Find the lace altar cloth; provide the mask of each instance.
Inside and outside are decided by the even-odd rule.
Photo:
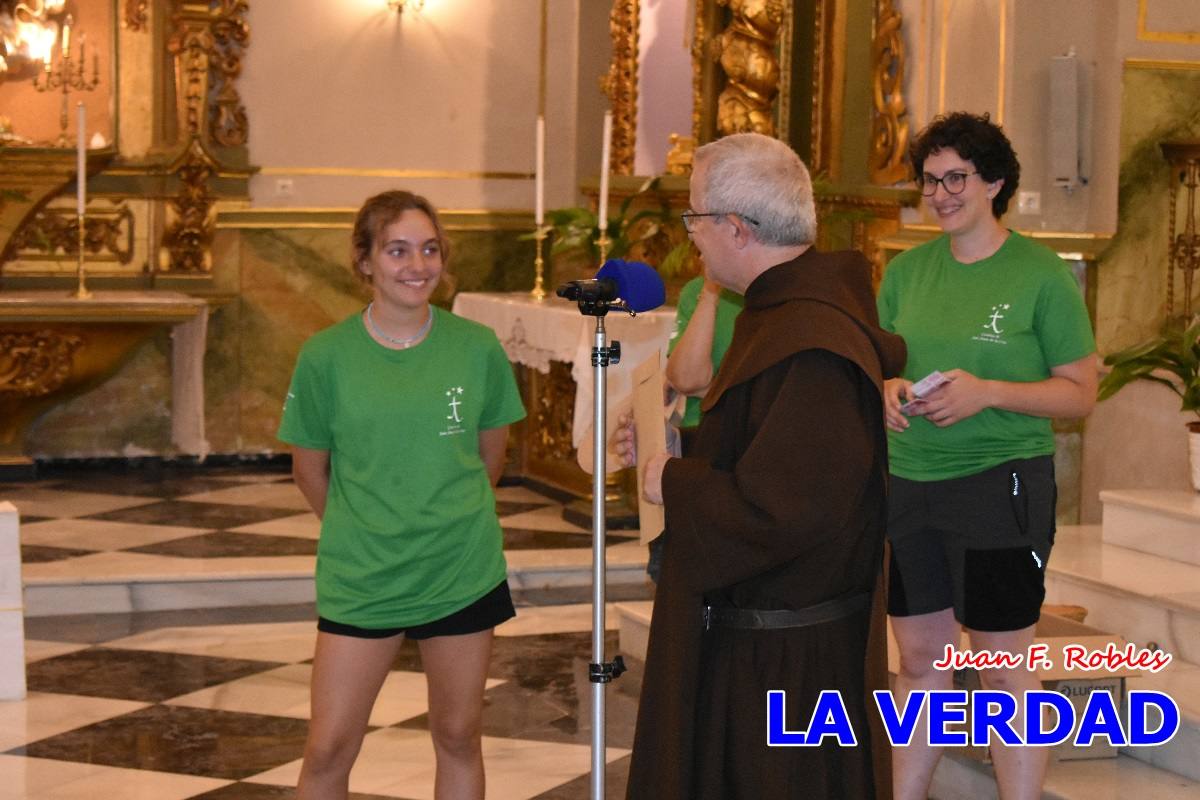
[[[541,302],[533,300],[527,291],[504,293],[458,293],[453,304],[453,313],[487,325],[495,331],[510,360],[548,374],[551,360],[571,363],[576,389],[572,441],[577,447],[583,437],[590,434],[592,419],[593,369],[590,356],[595,337],[595,318],[581,315],[576,304],[551,295]],[[620,363],[609,367],[606,374],[607,394],[606,426],[609,432],[613,430],[621,409],[629,406],[634,368],[658,350],[665,366],[667,343],[674,329],[675,310],[672,306],[632,316],[612,311],[605,319],[608,344],[619,340],[621,347]]]

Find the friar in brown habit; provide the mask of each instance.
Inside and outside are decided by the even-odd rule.
[[[758,134],[737,134],[697,149],[686,222],[710,278],[746,297],[730,347],[706,396],[694,451],[687,459],[659,455],[649,462],[642,490],[647,500],[665,504],[666,527],[627,793],[629,800],[875,798],[868,706],[864,674],[873,589],[881,571],[885,512],[886,449],[881,396],[882,381],[899,374],[906,356],[903,340],[879,329],[868,261],[856,252],[820,253],[812,249],[816,225],[811,182],[804,164],[786,144]],[[767,690],[786,691],[786,731],[805,731],[822,690],[839,692],[858,744],[842,747],[830,737],[816,747],[767,747]]]

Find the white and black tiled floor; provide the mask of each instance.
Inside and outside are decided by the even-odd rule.
[[[309,672],[315,633],[313,606],[294,604],[26,617],[28,699],[0,704],[0,798],[212,798],[285,798],[293,793],[307,725]],[[201,571],[252,575],[256,570],[311,570],[319,526],[285,473],[258,468],[175,472],[61,473],[30,484],[0,484],[0,497],[19,507],[25,580],[101,581],[101,573],[142,575]],[[489,798],[560,800],[587,797],[590,735],[590,607],[581,588],[542,582],[515,591],[519,616],[498,629],[486,696],[484,739]],[[434,773],[423,676],[416,648],[407,642],[382,690],[350,785],[354,798],[431,798]],[[563,521],[556,500],[520,486],[497,490],[509,562],[535,571],[576,568],[590,560],[591,533]],[[636,668],[607,689],[608,788],[611,796],[622,796],[634,721],[639,677]],[[614,533],[607,548],[617,559],[638,560],[637,543]],[[649,596],[645,585],[624,587],[621,598]],[[616,633],[609,632],[609,654],[616,652]]]

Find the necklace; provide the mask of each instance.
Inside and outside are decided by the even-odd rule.
[[[372,316],[373,301],[366,307],[366,320],[372,331],[380,338],[403,349],[410,348],[420,341],[431,329],[433,318],[432,309],[429,309],[428,318],[416,334],[408,338],[394,338],[383,332],[376,324]]]

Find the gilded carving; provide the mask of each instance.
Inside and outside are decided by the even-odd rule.
[[[211,246],[215,232],[215,198],[209,189],[209,181],[216,172],[216,164],[197,139],[193,139],[189,148],[175,170],[181,184],[179,194],[167,203],[168,219],[159,254],[159,267],[165,271],[191,273],[209,273],[212,267]]]
[[[39,211],[15,233],[9,245],[16,259],[33,255],[54,256],[60,254],[72,257],[78,254],[78,218],[73,210],[45,208]],[[128,206],[122,205],[112,212],[90,210],[85,220],[84,237],[85,251],[92,254],[109,253],[122,265],[132,261],[134,242],[134,215]]]
[[[124,24],[127,29],[132,31],[139,32],[145,30],[148,24],[148,14],[149,0],[126,0]]]
[[[707,32],[703,2],[696,2],[693,20],[693,35],[691,48],[693,83],[692,127],[692,138],[694,142],[702,142],[702,136],[704,97],[704,72],[703,64],[705,53],[705,43],[707,39]]]
[[[249,28],[243,16],[248,10],[248,0],[210,0],[209,4],[185,3],[175,17],[176,29],[168,44],[168,50],[176,59],[177,95],[181,102],[181,128],[193,136],[203,135],[206,117],[208,125],[207,135],[220,144],[229,147],[244,145],[248,137],[248,119],[234,83],[241,70],[241,58],[249,37]]]
[[[887,185],[906,180],[909,175],[905,158],[909,134],[908,112],[903,95],[905,52],[901,33],[902,15],[893,5],[893,0],[879,0],[872,46],[872,72],[873,102],[871,127],[870,172],[872,181],[877,184]]]
[[[1197,216],[1197,196],[1200,192],[1200,142],[1172,141],[1159,144],[1172,170],[1168,193],[1168,228],[1167,313],[1172,316],[1176,314],[1176,273],[1182,274],[1183,282],[1180,314],[1183,319],[1192,318],[1193,287],[1196,273],[1200,271],[1200,228]],[[1180,187],[1184,190],[1184,203],[1179,203]]]
[[[213,142],[226,147],[244,146],[248,136],[248,120],[234,83],[241,70],[241,57],[249,39],[249,27],[244,17],[248,10],[248,0],[207,0],[203,2],[183,2],[174,16],[175,28],[167,47],[174,57],[181,132],[186,138],[186,148],[172,169],[179,181],[179,193],[167,203],[167,219],[159,252],[159,269],[172,272],[205,273],[211,272],[211,245],[215,231],[215,198],[209,183],[220,167],[209,146]]]
[[[671,146],[667,154],[665,172],[669,175],[687,176],[691,174],[694,160],[695,142],[694,138],[673,133],[668,136]]]
[[[215,89],[213,114],[210,119],[210,133],[217,142],[228,147],[244,146],[248,138],[248,121],[246,111],[235,88],[235,82],[242,69],[242,55],[249,41],[249,26],[244,17],[248,10],[248,0],[220,0],[220,6],[212,27],[215,50],[213,64]]]
[[[636,143],[639,0],[615,0],[610,16],[610,34],[613,52],[608,73],[601,80],[601,89],[609,99],[613,115],[613,125],[610,164],[613,174],[633,175]]]
[[[48,394],[60,388],[71,375],[73,353],[83,345],[83,339],[76,335],[62,334],[48,329],[31,332],[0,332],[0,393],[22,397],[34,397]]]
[[[778,42],[786,11],[785,0],[717,0],[720,4],[729,7],[731,20],[718,39],[720,64],[728,81],[718,97],[717,127],[720,135],[742,132],[755,132],[771,136],[775,135],[774,104],[780,85],[780,68],[777,52]]]
[[[571,375],[571,364],[551,360],[549,375],[539,375],[537,380],[533,382],[534,396],[532,400],[533,412],[531,416],[533,434],[530,438],[529,444],[531,457],[540,461],[574,461],[574,452],[572,437],[574,398],[576,387]]]

